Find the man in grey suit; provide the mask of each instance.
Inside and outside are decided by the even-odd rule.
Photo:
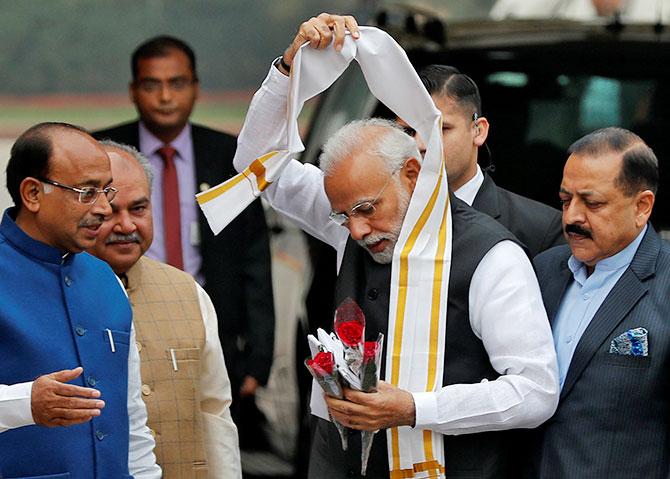
[[[559,193],[563,207],[563,226],[568,245],[551,249],[536,257],[536,265],[543,297],[554,335],[562,390],[557,411],[528,444],[535,449],[529,478],[623,478],[638,477],[666,479],[670,473],[670,395],[668,387],[668,372],[670,368],[670,246],[659,237],[649,222],[658,185],[658,162],[653,152],[637,135],[621,128],[607,128],[590,134],[571,145]]]

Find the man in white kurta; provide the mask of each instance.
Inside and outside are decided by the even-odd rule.
[[[351,428],[373,430],[405,424],[449,436],[536,426],[551,416],[557,404],[558,394],[555,352],[536,278],[529,260],[518,243],[505,239],[492,246],[481,259],[472,275],[466,298],[461,298],[468,306],[470,331],[479,339],[491,365],[499,376],[494,380],[448,385],[435,392],[407,392],[391,386],[381,386],[379,393],[367,395],[350,391],[346,401],[328,400],[330,412],[338,420]],[[254,97],[239,139],[234,163],[239,172],[268,150],[287,150],[285,116],[289,80],[286,73],[298,48],[306,41],[323,48],[329,45],[334,36],[336,45],[344,40],[344,25],[354,33],[358,30],[352,20],[324,14],[303,24],[295,40],[271,69],[261,88]],[[266,189],[264,195],[271,205],[292,219],[307,232],[337,249],[339,268],[342,263],[349,237],[363,241],[352,222],[343,227],[329,220],[331,209],[346,193],[346,188],[324,190],[324,174],[316,167],[291,160],[278,180]],[[411,408],[408,416],[392,415],[399,410],[409,402]],[[374,197],[379,186],[373,186],[374,171],[370,175],[370,197]],[[312,477],[325,477],[326,471],[311,468]],[[357,153],[363,154],[368,145],[359,143]],[[387,405],[388,414],[379,413],[382,403]],[[335,477],[344,471],[328,471]],[[335,173],[325,181],[335,182]]]

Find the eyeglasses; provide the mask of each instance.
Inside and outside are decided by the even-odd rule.
[[[379,192],[373,200],[361,202],[355,205],[347,212],[339,212],[331,211],[329,214],[329,219],[341,226],[345,226],[351,217],[358,217],[369,218],[373,217],[376,211],[375,205],[379,200],[395,174],[402,169],[404,163],[392,171],[389,177]]]
[[[41,182],[78,193],[78,199],[80,203],[88,205],[94,204],[101,193],[105,195],[107,201],[111,204],[118,190],[114,187],[109,186],[102,189],[90,186],[81,188],[78,188],[62,184],[52,180],[44,179],[40,179]]]
[[[167,85],[168,89],[172,91],[179,92],[184,90],[192,85],[196,81],[191,79],[183,77],[175,77],[177,78],[172,78],[164,82],[164,81],[149,78],[136,81],[136,84],[140,89],[148,93],[152,93],[160,91],[163,87],[163,85]]]

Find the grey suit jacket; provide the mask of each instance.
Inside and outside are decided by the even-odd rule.
[[[526,247],[531,258],[547,249],[564,243],[561,220],[561,212],[544,204],[516,194],[497,186],[489,175],[485,174],[483,182],[473,202],[472,207],[494,218],[516,236]]]
[[[546,424],[539,428],[529,444],[534,459],[529,477],[554,478],[623,478],[668,479],[670,472],[670,246],[660,239],[650,224],[632,262],[599,308],[578,344],[568,370],[556,413]],[[563,295],[573,276],[567,265],[570,252],[568,246],[558,246],[538,256],[535,261],[544,301],[550,321],[554,320]],[[611,341],[628,330],[642,326],[648,331],[649,355],[642,357],[609,353]]]

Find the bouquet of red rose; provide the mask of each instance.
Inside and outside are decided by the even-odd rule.
[[[379,333],[377,341],[364,342],[365,317],[363,312],[353,299],[348,298],[336,309],[334,327],[335,333],[328,334],[320,328],[317,332],[318,339],[311,335],[307,336],[314,358],[306,361],[307,367],[325,392],[331,396],[342,398],[341,386],[343,382],[351,388],[365,392],[375,392],[379,378],[379,373],[383,338],[383,334]],[[376,431],[362,431],[362,465],[361,474],[365,475],[373,437]],[[328,361],[333,360],[332,373],[328,374],[320,374],[321,378],[317,377],[314,370],[314,363],[321,354],[328,354]],[[343,449],[347,450],[346,429],[334,420],[343,442]],[[326,377],[341,379],[339,393],[324,379]],[[332,363],[328,362],[329,368]]]

